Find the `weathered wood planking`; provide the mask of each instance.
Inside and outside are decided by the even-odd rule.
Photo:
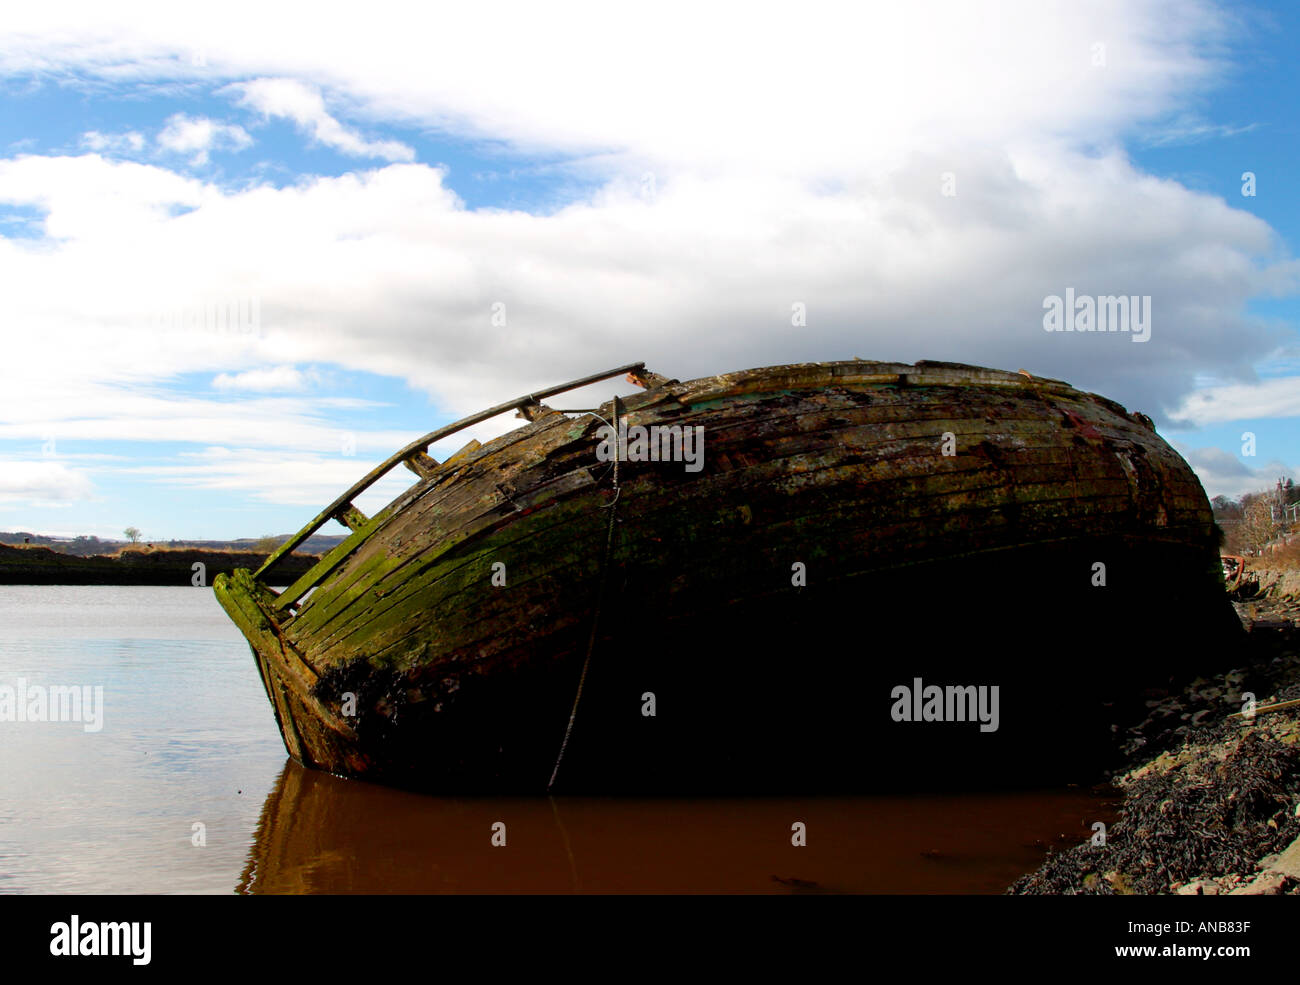
[[[790,562],[812,563],[822,584],[847,586],[906,569],[940,571],[935,565],[1095,547],[1152,564],[1187,567],[1173,579],[1196,595],[1202,562],[1218,559],[1208,502],[1195,475],[1139,414],[1055,380],[945,363],[892,364],[858,361],[777,367],[663,385],[621,401],[626,425],[704,427],[704,469],[687,474],[680,463],[622,461],[615,491],[611,463],[596,460],[597,417],[569,418],[541,405],[524,409],[531,422],[486,444],[471,443],[442,464],[416,458],[418,483],[369,521],[349,513],[356,532],[276,601],[246,577],[219,581],[217,594],[251,642],[292,756],[307,764],[352,773],[439,775],[440,745],[447,775],[465,777],[489,763],[492,777],[533,775],[535,753],[519,752],[541,712],[519,703],[530,688],[557,705],[589,627],[602,579],[677,626],[721,619],[768,598],[776,609],[788,604]],[[339,709],[345,690],[361,704],[355,740]],[[617,512],[610,571],[600,565],[612,503]],[[492,585],[494,565],[504,565],[505,585]],[[945,434],[955,442],[955,455],[940,454]],[[597,410],[609,420],[613,403]]]

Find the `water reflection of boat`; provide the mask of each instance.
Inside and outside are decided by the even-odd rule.
[[[772,892],[998,892],[1040,861],[1044,843],[1063,845],[1087,840],[1092,820],[1112,821],[1112,807],[1105,798],[1077,790],[969,797],[632,799],[620,798],[442,798],[333,776],[288,762],[268,797],[237,892],[257,894],[358,893]],[[806,824],[807,847],[792,845],[792,824]],[[505,847],[492,846],[493,824],[505,824]]]
[[[627,366],[646,392],[587,411],[557,411],[540,400],[593,377],[494,407],[409,444],[333,503],[256,571],[216,579],[216,595],[249,640],[291,757],[342,774],[443,791],[534,792],[545,789],[565,748],[560,790],[869,791],[898,782],[1040,783],[1081,778],[1075,759],[1103,753],[1111,731],[1106,704],[1187,668],[1216,633],[1241,630],[1221,589],[1212,512],[1195,474],[1142,415],[1058,381],[955,364],[851,362],[776,366],[679,383]],[[918,727],[891,719],[895,686],[1000,689],[1000,719],[971,726],[975,709]],[[294,585],[277,594],[266,583],[274,563],[333,516],[355,532]],[[428,445],[460,428],[515,407],[530,423],[480,448],[476,441],[442,464],[427,456]],[[351,500],[386,470],[406,464],[416,483],[376,517],[359,514]],[[627,448],[600,438],[604,420],[627,425]]]

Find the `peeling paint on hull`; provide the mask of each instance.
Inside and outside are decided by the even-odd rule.
[[[452,790],[543,790],[554,766],[591,640],[591,667],[559,788],[591,790],[869,790],[942,754],[952,773],[1041,755],[1043,728],[1060,729],[1061,715],[1088,716],[1136,682],[1161,679],[1195,662],[1194,650],[1232,631],[1209,504],[1195,475],[1139,414],[1056,381],[951,364],[850,362],[776,367],[659,386],[622,402],[628,425],[704,428],[703,469],[692,474],[679,462],[620,462],[617,472],[596,457],[600,419],[541,411],[530,424],[434,468],[320,565],[322,581],[305,600],[278,597],[246,571],[217,579],[217,596],[248,637],[289,751],[303,765],[405,785]],[[889,688],[918,676],[953,684],[1001,684],[1007,720],[999,733],[972,741],[956,722],[905,731],[889,718]],[[1059,766],[1090,741],[1083,725],[1047,757]],[[806,586],[791,584],[794,564],[804,565]],[[643,715],[646,693],[655,695],[656,715]],[[1106,586],[1094,585],[1096,563],[1105,564]]]

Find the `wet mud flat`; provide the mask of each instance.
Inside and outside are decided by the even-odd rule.
[[[1116,766],[1112,782],[1123,794],[1118,821],[1106,831],[1105,844],[1084,843],[1050,856],[1038,870],[1019,879],[1007,891],[1013,894],[1067,894],[1300,895],[1300,706],[1256,714],[1252,720],[1229,717],[1243,710],[1252,694],[1258,708],[1300,698],[1300,599],[1284,596],[1235,604],[1247,632],[1234,670],[1198,677],[1174,693],[1147,692],[1145,716],[1129,725],[1118,722],[1111,728]]]

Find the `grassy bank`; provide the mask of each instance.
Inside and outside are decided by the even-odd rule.
[[[81,557],[38,547],[22,548],[0,545],[0,584],[69,585],[117,585],[184,586],[193,585],[197,574],[202,574],[203,584],[210,585],[218,573],[228,573],[238,568],[256,569],[264,562],[266,554],[196,550],[127,549],[110,556]],[[315,556],[294,554],[282,560],[275,570],[277,580],[290,581],[305,573],[316,560]]]

